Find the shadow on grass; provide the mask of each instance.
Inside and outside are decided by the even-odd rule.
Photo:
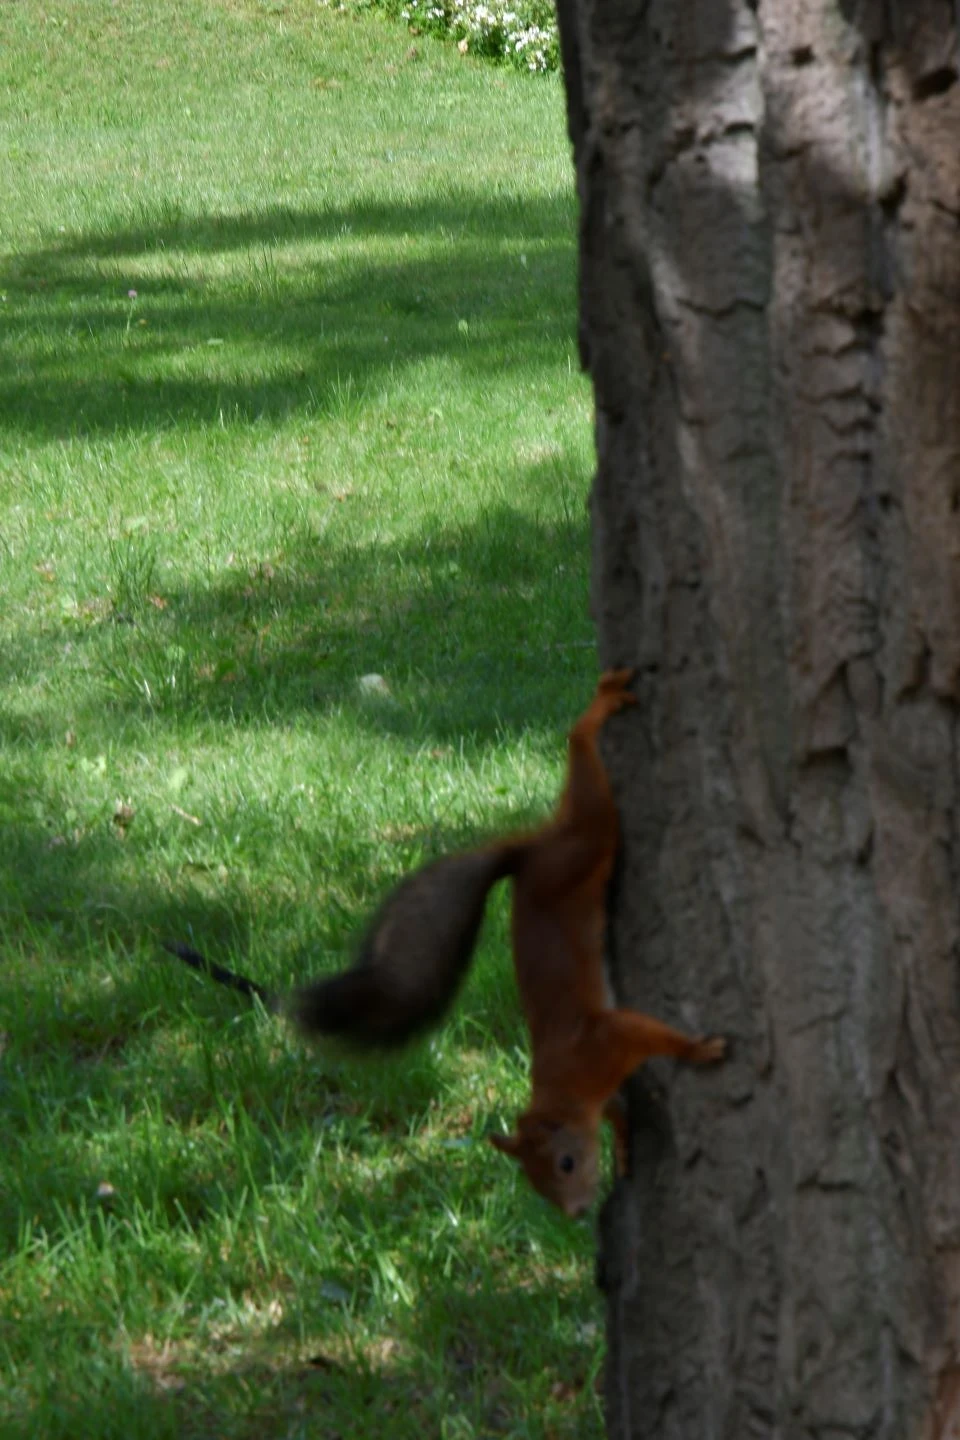
[[[254,881],[220,862],[226,817],[174,846],[147,812],[126,831],[115,823],[111,807],[72,819],[71,765],[89,765],[97,749],[136,748],[137,727],[175,749],[201,720],[207,727],[282,726],[336,707],[360,727],[402,736],[415,746],[458,744],[465,735],[480,750],[505,732],[555,729],[559,754],[573,679],[593,662],[569,637],[581,617],[568,578],[583,571],[585,516],[551,529],[498,508],[475,525],[422,535],[398,553],[371,547],[343,553],[311,536],[300,537],[271,581],[252,580],[246,572],[205,591],[166,585],[167,608],[83,626],[73,622],[21,637],[9,663],[26,686],[36,674],[55,674],[66,638],[81,653],[84,686],[69,717],[49,706],[37,716],[0,716],[5,762],[0,779],[0,944],[8,960],[0,973],[0,1027],[15,1038],[16,1064],[46,1068],[58,1057],[51,1096],[65,1115],[124,1096],[135,1105],[138,1084],[159,1096],[168,1115],[187,1118],[216,1104],[221,1093],[257,1095],[291,1065],[287,1094],[303,1094],[303,1066],[317,1071],[320,1108],[345,1087],[374,1123],[388,1124],[391,1106],[400,1130],[439,1086],[428,1046],[404,1054],[391,1071],[359,1061],[332,1073],[321,1058],[259,1053],[259,1079],[242,1080],[245,1002],[200,980],[160,954],[162,939],[187,937],[217,959],[279,988],[343,966],[380,895],[413,865],[517,826],[517,796],[503,796],[482,837],[453,818],[430,818],[425,829],[401,829],[384,856],[384,843],[340,838],[330,848],[339,873],[325,876],[321,818],[314,893],[292,901],[288,879],[268,866]],[[517,1046],[523,1037],[504,945],[487,946],[456,1010],[476,1049]],[[199,1012],[215,1037],[228,1034],[228,1047],[201,1073],[189,1067],[157,1084],[151,1068],[134,1065],[131,1056],[180,1025],[189,1008]],[[42,1140],[28,1167],[40,1178],[53,1165],[53,1182],[36,1193],[80,1204],[96,1177],[72,1170],[69,1154]],[[369,706],[357,693],[357,674],[379,668],[406,687],[407,704]],[[181,655],[178,685],[165,688],[159,662]],[[75,752],[64,749],[62,726],[70,723],[80,736]],[[503,930],[503,898],[493,897],[493,924]],[[44,750],[60,753],[54,770],[37,763]],[[277,816],[262,816],[268,839]],[[546,470],[531,483],[553,483]]]
[[[565,1224],[528,1196],[506,1236],[500,1225],[469,1224],[457,1235],[453,1269],[434,1287],[429,1255],[417,1248],[418,1228],[412,1224],[404,1271],[419,1282],[415,1302],[384,1306],[373,1298],[380,1274],[380,1236],[388,1247],[398,1244],[406,1215],[432,1209],[448,1193],[448,1168],[442,1158],[399,1165],[380,1181],[343,1185],[336,1195],[336,1209],[316,1222],[359,1237],[352,1261],[308,1273],[309,1234],[295,1271],[295,1300],[267,1306],[264,1296],[251,1296],[244,1276],[209,1248],[189,1301],[191,1340],[138,1337],[123,1348],[102,1350],[103,1324],[90,1324],[80,1348],[91,1352],[77,1379],[55,1396],[56,1435],[93,1434],[110,1440],[136,1407],[143,1435],[246,1437],[302,1433],[365,1437],[375,1429],[396,1437],[458,1433],[448,1425],[462,1420],[465,1433],[600,1435],[592,1396],[596,1307],[587,1267],[571,1268],[565,1280],[556,1271],[554,1226]],[[59,1344],[77,1361],[77,1335],[62,1330],[53,1294],[29,1316],[28,1325],[43,1332],[52,1376]],[[104,1220],[102,1244],[122,1246],[125,1221],[120,1213]],[[30,1434],[46,1398],[38,1398],[38,1415],[23,1414],[23,1429],[4,1429],[6,1435]],[[31,1335],[21,1334],[16,1349],[30,1349]],[[533,1394],[540,1402],[535,1417],[527,1411]],[[378,1322],[363,1318],[369,1299]]]
[[[498,502],[469,523],[443,524],[433,518],[406,539],[353,544],[303,518],[280,539],[280,550],[256,564],[238,562],[209,585],[184,579],[148,537],[129,536],[129,566],[154,571],[153,590],[130,607],[122,574],[105,578],[101,592],[77,593],[75,611],[22,626],[5,644],[7,683],[26,687],[60,668],[65,656],[90,674],[68,717],[77,732],[96,733],[130,716],[162,721],[201,714],[235,723],[287,722],[346,705],[359,725],[436,743],[565,726],[569,681],[592,667],[593,640],[587,608],[588,527],[579,463],[559,453],[533,465],[514,465],[517,489],[527,497],[544,496],[544,512],[552,516],[571,494],[579,501],[559,519],[542,520]],[[3,720],[7,743],[30,745],[61,740],[41,713]],[[392,689],[407,691],[408,705],[364,703],[356,681],[369,672],[385,675]]]
[[[185,578],[157,555],[156,585],[166,609],[121,597],[120,575],[109,594],[77,595],[76,614],[21,627],[3,657],[12,690],[68,669],[83,680],[67,689],[66,714],[51,705],[0,719],[8,761],[0,787],[0,923],[7,944],[70,953],[87,940],[132,949],[147,935],[225,936],[234,949],[277,925],[281,950],[336,947],[361,917],[353,914],[291,936],[288,901],[219,887],[214,866],[172,892],[131,877],[130,851],[144,855],[162,838],[135,825],[125,846],[107,814],[91,826],[72,822],[69,774],[50,782],[35,761],[39,749],[61,749],[67,725],[77,734],[77,764],[146,726],[177,744],[184,719],[234,727],[294,724],[335,708],[359,729],[391,734],[414,745],[480,745],[506,733],[567,727],[570,680],[592,666],[585,591],[586,517],[582,509],[559,523],[541,523],[500,504],[469,525],[429,525],[405,542],[343,546],[304,520],[265,566],[239,566],[207,587]],[[385,367],[381,320],[392,315],[407,360],[457,350],[463,364],[501,367],[508,353],[523,368],[555,350],[570,315],[558,302],[557,268],[572,267],[572,201],[568,196],[525,202],[461,194],[426,204],[365,205],[330,211],[269,210],[255,215],[200,217],[165,212],[138,225],[61,238],[44,250],[9,259],[0,274],[8,299],[0,385],[0,426],[54,434],[212,419],[226,394],[203,348],[201,373],[187,381],[137,371],[153,355],[215,336],[239,347],[258,336],[279,361],[302,341],[311,347],[309,370],[277,381],[272,401],[242,382],[233,397],[246,416],[311,405],[312,386],[334,387],[344,372],[363,385]],[[326,264],[296,256],[288,272],[259,260],[247,280],[211,284],[214,300],[189,275],[152,277],[138,302],[154,292],[171,328],[111,357],[97,341],[116,282],[98,272],[100,260],[208,255],[370,237],[426,237],[431,256],[408,264]],[[556,492],[580,493],[583,480],[564,457],[515,470],[525,494],[549,493],[548,514],[556,513]],[[405,848],[404,863],[475,838],[440,823]],[[371,704],[357,689],[360,675],[383,674],[398,700]],[[463,345],[448,321],[484,311],[492,326]],[[504,262],[503,246],[539,245],[537,267]],[[490,826],[511,823],[507,804]]]
[[[244,570],[205,590],[168,585],[164,614],[145,615],[140,627],[115,626],[110,710],[199,710],[233,720],[289,720],[298,713],[314,715],[334,705],[352,704],[359,724],[440,742],[471,735],[480,738],[557,723],[557,677],[583,670],[583,650],[592,648],[582,576],[587,544],[586,516],[564,527],[544,526],[505,506],[488,511],[477,525],[425,530],[400,546],[374,544],[345,551],[313,533],[293,538],[268,580]],[[384,674],[391,686],[417,694],[417,710],[360,704],[355,681],[368,672]]]
[[[200,845],[164,859],[164,834],[141,815],[126,834],[108,812],[73,820],[70,766],[135,747],[139,732],[175,750],[199,725],[236,729],[296,725],[335,711],[356,727],[420,746],[476,746],[531,730],[561,735],[570,722],[569,695],[593,664],[585,594],[586,514],[546,524],[497,504],[472,524],[432,524],[404,542],[347,547],[306,523],[284,535],[280,552],[205,585],[179,574],[158,550],[155,579],[164,610],[141,595],[77,595],[76,614],[21,630],[4,658],[14,689],[70,668],[67,702],[0,717],[5,760],[0,788],[0,1025],[12,1038],[0,1075],[20,1180],[0,1205],[4,1242],[34,1219],[59,1237],[91,1211],[100,1179],[116,1179],[118,1225],[128,1202],[156,1208],[159,1232],[178,1223],[209,1232],[225,1194],[297,1182],[305,1137],[337,1127],[346,1150],[402,1141],[437,1091],[437,1061],[424,1045],[388,1066],[307,1055],[246,1013],[241,1003],[158,956],[157,939],[186,936],[270,985],[339,967],[376,896],[365,847],[337,847],[347,898],[293,902],[286,877],[234,881]],[[4,264],[6,339],[0,352],[0,428],[38,438],[287,415],[338,406],[345,375],[365,394],[395,365],[451,358],[476,374],[552,364],[573,323],[572,201],[494,202],[461,195],[433,204],[203,218],[177,216],[70,238]],[[463,1283],[424,1298],[400,1347],[310,1367],[283,1357],[246,1360],[246,1336],[206,1360],[97,1354],[113,1311],[90,1319],[91,1369],[68,1388],[55,1380],[56,1296],[31,1314],[52,1387],[49,1434],[127,1435],[132,1412],[150,1435],[313,1433],[328,1421],[339,1434],[436,1434],[444,1416],[470,1412],[493,1432],[509,1428],[515,1394],[503,1376],[526,1377],[521,1336],[534,1332],[573,1373],[583,1349],[557,1338],[578,1307],[547,1275],[521,1291],[498,1280],[482,1242],[458,1257]],[[449,1167],[417,1159],[380,1186],[338,1184],[335,1204],[349,1229],[351,1208],[371,1217],[370,1233],[393,1222],[400,1182],[410,1211],[437,1204]],[[517,1045],[522,1030],[502,948],[484,981],[470,980],[464,1009],[477,1047]],[[395,871],[478,838],[445,816],[397,840]],[[581,492],[565,458],[515,470],[527,493]],[[356,685],[370,671],[385,675],[396,699],[370,704]],[[158,1119],[153,1152],[141,1153],[134,1120],[147,1104]],[[130,327],[116,260],[127,262],[141,328]],[[240,252],[247,267],[198,279],[207,260]],[[235,1283],[226,1261],[212,1253],[207,1288]],[[515,824],[515,796],[489,816],[491,832]],[[524,1229],[548,1239],[553,1218],[524,1210]],[[387,237],[386,259],[370,261],[359,242]],[[127,1115],[131,1122],[95,1136],[96,1116]],[[304,1318],[321,1337],[330,1322],[318,1303]],[[76,752],[62,761],[66,727],[77,732]],[[229,1124],[244,1126],[243,1142],[231,1148]],[[416,260],[404,260],[405,236],[417,242]],[[34,1435],[36,1417],[25,1413],[20,1433]],[[521,243],[532,250],[528,268],[514,252]]]
[[[0,1249],[14,1249],[24,1220],[50,1235],[98,1221],[135,1226],[139,1214],[160,1230],[202,1230],[208,1221],[234,1209],[246,1190],[260,1196],[280,1186],[297,1193],[314,1146],[349,1157],[337,1170],[349,1174],[350,1164],[393,1154],[401,1164],[405,1141],[441,1091],[438,1062],[432,1046],[421,1042],[392,1057],[367,1056],[299,1043],[279,1022],[264,1024],[234,997],[226,1015],[224,996],[191,984],[164,959],[140,953],[136,972],[113,959],[93,986],[54,1000],[39,987],[28,1001],[32,1017],[14,1014],[4,1088],[5,1144],[17,1163],[0,1197]],[[355,1195],[338,1179],[335,1211],[350,1223],[373,1204],[369,1187]],[[98,1185],[108,1179],[113,1190],[105,1208],[98,1201]]]
[[[355,874],[335,876],[364,898],[352,905],[325,897],[293,903],[283,884],[259,886],[254,894],[210,865],[183,862],[171,883],[139,874],[135,859],[107,822],[74,841],[33,825],[8,826],[0,858],[0,946],[7,960],[0,975],[0,1024],[17,1037],[17,1048],[25,1054],[63,1050],[79,1066],[119,1060],[130,1037],[165,1027],[188,1009],[220,1024],[249,1011],[251,1002],[190,971],[161,949],[163,940],[189,939],[213,959],[245,972],[280,992],[349,964],[376,904],[401,875],[428,859],[479,843],[487,836],[439,826],[399,841],[395,875],[378,887],[364,872],[361,855]],[[468,981],[465,1009],[487,1046],[517,1035],[512,1024],[504,1036],[497,997]],[[427,1052],[420,1046],[403,1051],[403,1069],[410,1070],[410,1055]],[[493,924],[502,929],[502,910],[492,898]],[[375,1062],[361,1059],[355,1063],[372,1072]],[[100,957],[92,969],[88,957]]]
[[[59,238],[47,248],[9,258],[0,267],[6,336],[0,345],[0,428],[51,437],[243,420],[278,419],[300,412],[320,412],[341,406],[345,381],[364,394],[394,368],[441,356],[476,376],[557,363],[558,347],[573,336],[575,226],[572,193],[528,200],[461,194],[421,203],[360,204],[341,210],[298,211],[280,208],[247,215],[197,216],[161,211],[157,219]],[[388,254],[373,259],[362,252],[373,240]],[[531,249],[530,264],[516,252],[521,243]],[[223,255],[230,261],[225,272],[215,266]],[[393,259],[390,249],[414,253]]]
[[[345,1359],[321,1349],[292,1359],[277,1343],[252,1341],[246,1335],[215,1341],[201,1358],[171,1342],[134,1343],[128,1356],[95,1357],[80,1381],[14,1416],[8,1411],[3,1434],[10,1440],[34,1440],[40,1432],[54,1440],[94,1434],[101,1440],[128,1440],[131,1415],[137,1415],[137,1433],[151,1440],[261,1440],[268,1436],[336,1436],[340,1440],[365,1440],[377,1433],[394,1440],[415,1440],[447,1434],[482,1435],[603,1437],[595,1401],[594,1347],[577,1336],[576,1325],[593,1307],[586,1284],[558,1300],[556,1281],[548,1277],[524,1290],[488,1285],[457,1297],[447,1289],[444,1313],[425,1317],[423,1329],[437,1321],[437,1328],[412,1345],[390,1335]],[[537,1414],[530,1413],[530,1392],[543,1395]],[[518,1347],[535,1335],[528,1357]]]
[[[366,913],[321,901],[291,908],[289,893],[225,879],[218,833],[231,821],[224,815],[189,839],[175,879],[156,879],[156,853],[167,850],[169,837],[145,816],[125,832],[108,809],[77,816],[71,781],[101,753],[134,749],[142,733],[153,753],[195,736],[197,724],[231,733],[308,723],[333,710],[357,730],[398,737],[416,751],[454,754],[464,744],[478,751],[507,735],[553,732],[560,757],[574,690],[586,701],[594,665],[585,601],[586,515],[582,512],[559,524],[542,524],[499,506],[469,525],[427,529],[402,545],[338,546],[310,532],[291,536],[267,579],[244,568],[205,588],[183,583],[174,572],[158,575],[166,609],[145,603],[133,614],[118,615],[107,598],[90,616],[22,628],[5,657],[11,685],[29,691],[39,677],[57,676],[67,648],[76,683],[67,687],[66,713],[48,701],[36,713],[0,714],[5,763],[0,778],[0,930],[7,945],[70,955],[90,944],[133,950],[146,938],[196,936],[203,945],[216,941],[243,956],[257,937],[276,937],[277,971],[264,978],[289,984],[292,966],[298,976],[318,970],[317,954],[341,960]],[[371,845],[339,836],[327,855],[320,816],[315,862],[320,889],[333,878],[323,871],[334,860],[349,893],[364,895],[371,908],[380,890],[410,866],[482,838],[448,814],[398,833],[385,883],[369,876]],[[528,822],[521,796],[506,796],[489,819],[488,834]],[[359,689],[358,677],[373,672],[385,675],[396,698],[372,701]],[[549,466],[531,469],[520,482],[532,488],[569,481]],[[255,802],[237,800],[246,818],[256,823]],[[322,788],[325,775],[308,773],[301,778]],[[76,736],[75,750],[64,745],[68,725]],[[268,832],[279,821],[265,814],[261,828]]]

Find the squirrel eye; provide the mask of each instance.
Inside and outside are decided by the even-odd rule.
[[[562,1172],[567,1174],[572,1173],[575,1167],[575,1161],[572,1155],[563,1155],[559,1161],[559,1168]]]

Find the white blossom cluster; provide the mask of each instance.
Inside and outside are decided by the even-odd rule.
[[[555,26],[551,31],[540,26],[533,25],[514,33],[511,38],[515,54],[524,58],[527,68],[533,71],[546,71],[556,67],[558,51],[558,40]]]
[[[555,14],[551,0],[477,0],[404,0],[398,13],[410,26],[429,33],[449,36],[457,41],[460,51],[501,59],[531,72],[545,72],[557,68],[559,61],[559,46]],[[385,8],[396,10],[387,0]]]

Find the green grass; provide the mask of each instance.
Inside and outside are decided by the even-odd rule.
[[[497,72],[384,22],[301,1],[65,0],[53,9],[26,0],[3,9],[0,61],[0,862],[0,1432],[5,1437],[345,1437],[598,1436],[599,1303],[592,1289],[591,1232],[551,1213],[482,1138],[524,1103],[527,1059],[507,952],[504,895],[495,897],[477,965],[453,1020],[431,1041],[390,1062],[364,1063],[300,1046],[280,1025],[159,956],[158,939],[183,937],[273,985],[340,966],[376,897],[414,863],[548,810],[562,775],[562,735],[594,683],[585,497],[591,461],[589,403],[574,357],[574,209],[559,82]]]

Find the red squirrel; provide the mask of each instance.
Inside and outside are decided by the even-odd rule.
[[[727,1044],[722,1038],[692,1038],[637,1011],[610,1006],[603,963],[606,893],[618,842],[617,816],[609,781],[597,749],[597,735],[606,718],[637,702],[627,688],[634,671],[624,669],[605,672],[590,705],[569,734],[567,780],[555,816],[541,828],[428,864],[399,883],[371,921],[354,966],[333,977],[314,981],[284,997],[210,962],[185,945],[165,947],[188,964],[290,1016],[306,1036],[332,1035],[358,1046],[395,1046],[437,1023],[450,1004],[471,961],[489,890],[504,877],[513,880],[512,943],[516,976],[532,1047],[532,1096],[514,1135],[490,1134],[493,1146],[518,1160],[535,1189],[569,1215],[581,1215],[593,1202],[597,1186],[600,1124],[605,1117],[613,1124],[618,1171],[626,1169],[626,1125],[618,1092],[624,1079],[649,1058],[664,1055],[701,1065],[723,1059]]]

